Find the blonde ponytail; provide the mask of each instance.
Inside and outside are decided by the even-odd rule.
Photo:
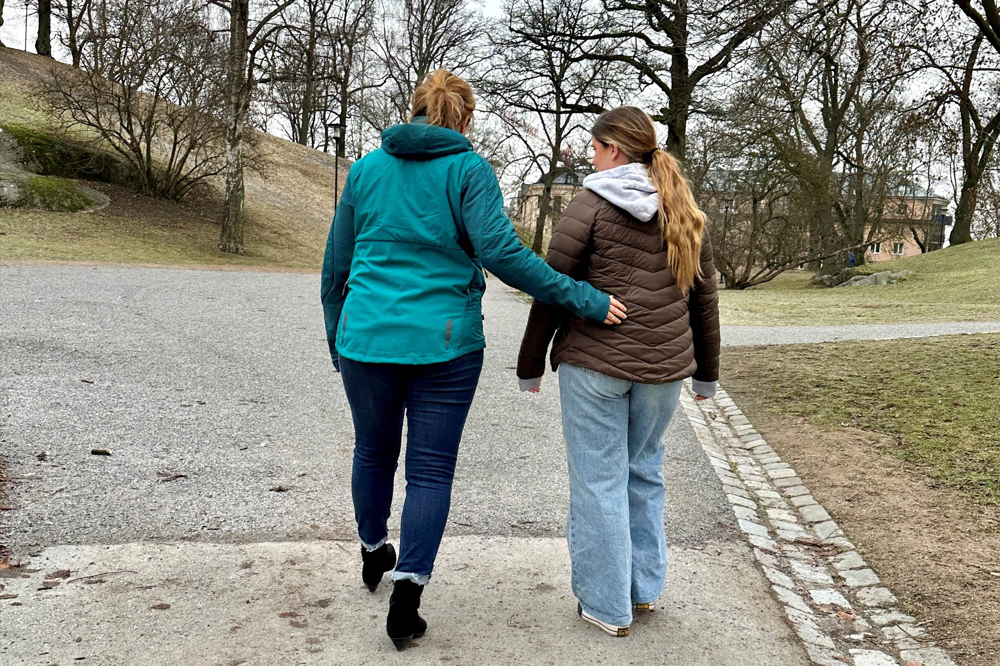
[[[411,121],[418,117],[424,116],[429,124],[460,131],[465,120],[471,116],[475,108],[475,99],[470,85],[463,79],[444,69],[440,69],[431,74],[419,85],[414,94],[410,115]]]
[[[697,277],[702,277],[701,272],[700,258],[705,215],[697,206],[688,182],[681,172],[680,164],[669,152],[657,149],[652,154],[649,174],[660,196],[659,209],[659,220],[666,246],[668,266],[673,270],[678,287],[686,295]]]
[[[592,136],[606,145],[614,144],[633,162],[645,163],[649,168],[649,175],[659,195],[658,218],[667,253],[667,263],[673,272],[678,287],[685,296],[701,273],[700,258],[705,215],[698,207],[677,159],[668,152],[658,148],[655,127],[650,117],[638,107],[623,106],[604,112],[599,116],[592,129]]]

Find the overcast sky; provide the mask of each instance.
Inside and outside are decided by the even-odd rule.
[[[6,46],[23,50],[25,41],[25,14],[23,0],[6,0],[3,13],[4,24],[0,29],[0,39]],[[499,16],[502,11],[503,0],[482,0],[483,11],[488,16]],[[28,50],[33,51],[36,26],[34,18],[29,15],[28,20]],[[53,48],[58,47],[55,42]]]

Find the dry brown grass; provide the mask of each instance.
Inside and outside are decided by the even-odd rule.
[[[265,134],[260,137],[260,147],[265,156],[263,174],[249,173],[246,179],[247,255],[240,257],[217,251],[221,206],[222,179],[212,182],[211,191],[181,203],[141,196],[119,187],[88,184],[111,197],[111,204],[102,211],[74,214],[18,210],[0,210],[0,261],[45,261],[229,267],[276,268],[295,270],[319,270],[328,229],[334,211],[335,157]],[[40,102],[38,82],[43,80],[52,62],[34,55],[5,49],[0,50],[0,122],[13,122],[50,132],[57,126]],[[339,173],[341,187],[349,168],[349,162],[341,159]]]

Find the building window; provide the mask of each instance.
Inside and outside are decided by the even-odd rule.
[[[881,246],[880,248],[881,243],[874,243],[869,246],[869,249],[871,253],[875,254],[879,254],[881,251]]]
[[[900,242],[894,242],[892,249],[892,253],[896,255],[900,255],[904,254],[904,243]]]
[[[552,210],[555,216],[559,216],[562,212],[563,200],[563,196],[554,196],[553,201]]]

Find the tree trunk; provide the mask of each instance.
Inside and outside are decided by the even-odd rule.
[[[544,234],[550,209],[552,187],[555,176],[554,170],[550,168],[549,172],[543,176],[543,189],[539,201],[539,208],[534,237],[532,245],[532,250],[537,254],[542,254],[544,238]]]
[[[233,0],[230,12],[230,42],[227,66],[227,81],[226,192],[220,241],[220,250],[229,253],[241,254],[245,252],[243,244],[244,220],[243,215],[244,201],[243,144],[248,95],[247,75],[249,0]]]
[[[51,52],[51,0],[38,0],[38,28],[35,46],[37,54],[48,57],[52,57]]]
[[[963,183],[959,202],[956,209],[954,226],[949,237],[949,245],[957,245],[973,241],[971,230],[973,217],[976,209],[979,180],[979,174],[975,172],[967,173]]]
[[[336,157],[341,158],[346,157],[346,141],[347,123],[349,103],[349,75],[345,72],[340,92],[340,109],[338,122],[342,125],[336,140]]]
[[[687,139],[686,134],[687,121],[690,113],[691,94],[675,82],[675,87],[671,92],[669,99],[669,108],[663,110],[664,119],[668,129],[667,144],[667,150],[683,164],[685,160]]]
[[[78,40],[78,35],[81,22],[81,15],[83,8],[78,12],[74,4],[74,0],[65,0],[65,15],[67,31],[67,46],[70,50],[73,66],[79,69],[81,58],[81,51]]]
[[[306,74],[305,88],[302,100],[302,106],[300,110],[300,124],[298,132],[298,143],[304,146],[310,145],[312,123],[315,112],[315,80],[316,76],[315,69],[316,43],[315,25],[310,25],[310,36],[306,54],[306,60],[305,64]]]

